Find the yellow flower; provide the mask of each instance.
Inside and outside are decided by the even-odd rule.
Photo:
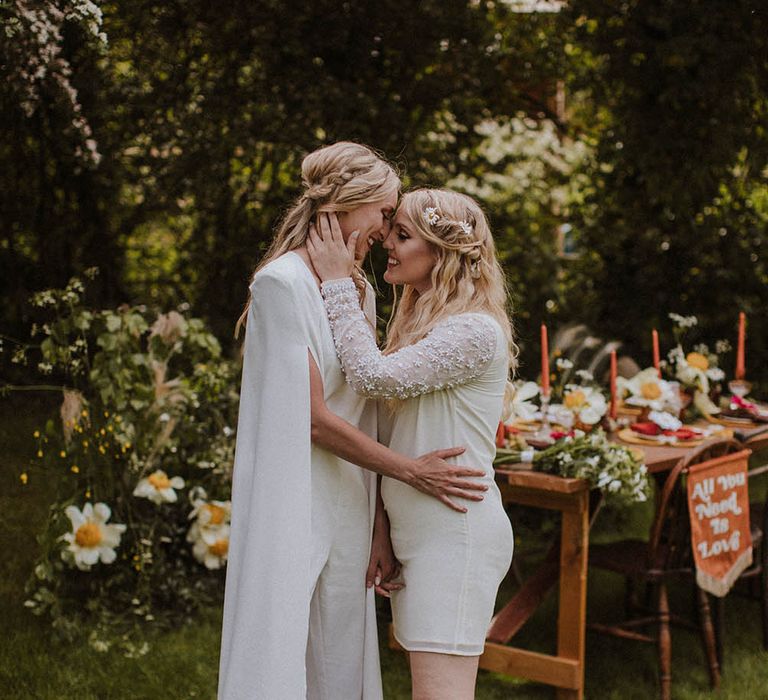
[[[42,450],[38,450],[37,455],[38,458],[42,458],[43,456],[43,452]]]
[[[88,411],[85,409],[81,411],[81,416],[83,417],[87,417],[88,415]]]
[[[66,452],[62,450],[61,452],[60,450],[60,456],[61,458],[65,458],[66,456]]]
[[[38,438],[40,437],[40,432],[39,430],[35,430],[33,434],[33,437]]]
[[[71,467],[71,471],[76,474],[79,473],[79,467],[76,465],[72,465]]]
[[[585,404],[586,397],[584,392],[580,390],[575,390],[568,393],[564,396],[564,405],[570,409],[577,408]]]
[[[686,357],[686,361],[690,366],[700,370],[705,371],[709,368],[709,362],[707,358],[700,353],[696,352],[689,352]]]
[[[85,495],[86,498],[90,498],[91,494],[91,492],[88,488],[88,490],[86,490]]]
[[[109,412],[107,411],[104,412],[104,417],[108,418],[109,416]]]
[[[646,399],[653,400],[658,399],[661,395],[661,389],[658,383],[650,381],[642,384],[641,387],[641,393],[642,397]]]
[[[116,423],[120,423],[122,420],[121,416],[117,415],[114,420],[115,420]]]
[[[104,428],[103,428],[98,432],[103,436],[107,435],[106,434],[106,432]]]
[[[89,442],[88,440],[84,440],[83,439],[82,444],[84,448],[88,448],[89,444]]]
[[[20,474],[20,480],[23,485],[26,485],[28,482],[28,476],[26,472],[24,472]]]

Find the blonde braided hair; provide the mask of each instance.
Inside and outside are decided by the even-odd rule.
[[[367,146],[351,142],[338,142],[311,152],[303,159],[301,167],[301,179],[304,190],[285,214],[280,223],[276,234],[268,250],[254,271],[254,275],[268,263],[287,252],[304,246],[308,235],[309,225],[320,212],[349,212],[365,204],[382,201],[400,188],[400,179],[394,168],[379,155]],[[361,307],[364,302],[366,285],[363,271],[357,265],[352,275],[361,297]],[[235,338],[239,335],[240,327],[245,324],[252,299],[250,295],[235,328]]]

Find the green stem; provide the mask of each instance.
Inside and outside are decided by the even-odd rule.
[[[14,391],[62,391],[68,388],[64,386],[46,385],[12,385],[8,384],[0,386],[0,393]]]

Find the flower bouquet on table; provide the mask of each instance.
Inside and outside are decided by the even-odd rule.
[[[599,428],[590,433],[577,430],[560,438],[552,445],[537,451],[520,445],[515,449],[498,450],[495,465],[523,462],[531,463],[533,470],[569,478],[585,478],[592,488],[601,489],[607,504],[626,505],[647,500],[650,490],[646,469],[641,452],[608,441],[604,431]]]
[[[555,428],[555,432],[567,432],[574,428],[588,432],[600,423],[607,411],[608,405],[606,398],[596,383],[591,373],[585,370],[577,370],[573,373],[573,362],[564,358],[558,358],[555,363],[556,367],[555,378],[551,385],[550,402],[547,415]],[[510,436],[518,433],[522,430],[534,430],[542,419],[540,387],[537,383],[520,381],[507,384],[502,421],[497,438],[497,447],[504,447]]]
[[[727,340],[718,340],[713,353],[705,343],[698,344],[688,354],[684,351],[682,341],[687,330],[698,323],[696,316],[684,317],[670,312],[669,316],[675,325],[673,330],[677,344],[668,354],[666,365],[669,374],[679,382],[683,404],[680,417],[693,415],[710,416],[718,414],[720,410],[717,404],[721,390],[721,383],[726,376],[719,366],[719,356],[731,349]]]

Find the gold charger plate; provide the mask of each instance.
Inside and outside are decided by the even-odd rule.
[[[704,416],[709,423],[721,425],[728,427],[744,429],[749,430],[763,426],[766,423],[760,423],[746,419],[740,419],[738,418],[732,419],[728,417],[721,417],[709,415],[708,414]]]
[[[661,447],[672,447],[683,448],[694,447],[703,444],[706,440],[714,437],[733,438],[733,432],[728,429],[723,429],[704,437],[684,441],[664,442],[647,437],[633,431],[629,428],[624,428],[616,434],[623,441],[632,444]]]

